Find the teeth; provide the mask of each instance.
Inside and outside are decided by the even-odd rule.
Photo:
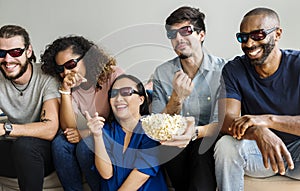
[[[15,65],[6,65],[7,68],[11,68],[15,67]]]
[[[120,105],[115,107],[118,109],[127,107],[124,105]]]
[[[250,55],[253,56],[257,55],[259,53],[260,49],[257,49],[254,51],[249,52]]]

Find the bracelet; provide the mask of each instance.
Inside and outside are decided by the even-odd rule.
[[[58,89],[59,93],[66,95],[71,95],[71,92],[65,91],[59,89],[59,91]]]

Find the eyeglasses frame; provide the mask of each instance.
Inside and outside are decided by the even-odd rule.
[[[112,89],[108,92],[109,98],[114,98],[118,95],[121,95],[123,97],[128,97],[134,95],[132,94],[136,94],[141,95],[139,92],[131,87],[125,87],[117,89]],[[121,89],[125,89],[126,88],[130,88],[130,95],[122,95],[120,92]],[[117,90],[118,91],[116,95],[115,93],[115,96],[112,97],[111,94],[111,93],[113,90]]]
[[[177,36],[178,31],[180,34],[180,35],[184,36],[188,36],[192,34],[192,33],[196,31],[197,33],[197,31],[201,31],[201,28],[196,27],[192,25],[186,25],[188,26],[184,26],[178,29],[171,29],[167,30],[167,38],[171,40],[176,38]],[[182,35],[179,31],[179,30],[184,28],[186,27],[190,27],[191,29],[191,33],[187,35]],[[176,31],[175,35],[174,36],[176,37],[172,38],[169,38],[169,35],[168,34],[172,31]]]
[[[266,29],[260,29],[252,31],[248,33],[240,33],[242,32],[236,33],[236,37],[239,43],[244,43],[248,42],[249,38],[253,39],[251,40],[257,41],[264,40],[267,36],[268,35],[278,29],[280,28],[278,27],[272,27],[274,28]],[[265,34],[263,39],[257,40],[256,40],[252,38],[251,38],[251,34],[256,33],[258,32],[263,33]],[[239,41],[240,37],[239,39],[240,35],[247,35],[247,41],[243,42],[244,41]],[[243,39],[242,37],[241,39]]]
[[[60,65],[56,64],[56,69],[57,73],[62,73],[64,70],[65,67],[67,70],[71,70],[75,68],[76,67],[77,67],[78,62],[84,57],[84,54],[81,55],[81,56],[75,59],[71,59],[67,61],[62,65]],[[72,61],[75,62],[75,66],[74,67],[70,68],[67,68],[65,65],[70,62]]]
[[[23,47],[25,48],[15,48],[7,50],[0,49],[0,51],[4,51],[5,53],[3,57],[1,55],[0,58],[5,58],[8,53],[11,57],[16,58],[22,56],[25,51],[27,48],[28,47]],[[14,50],[20,50],[21,52],[22,53],[18,56],[13,56],[9,53],[12,51],[16,51]]]

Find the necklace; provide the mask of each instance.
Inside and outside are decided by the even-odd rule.
[[[20,96],[23,96],[23,91],[25,91],[28,87],[31,81],[33,74],[33,68],[30,70],[32,71],[31,74],[29,81],[24,89],[20,89],[16,87],[15,83],[11,80],[10,81],[14,87],[14,88],[20,92]]]

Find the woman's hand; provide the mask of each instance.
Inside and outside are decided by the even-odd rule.
[[[64,91],[70,91],[71,88],[78,86],[82,83],[87,81],[80,73],[74,72],[73,71],[69,73],[64,77],[61,89]]]
[[[81,139],[80,133],[79,132],[77,128],[66,128],[66,131],[65,129],[64,133],[67,139],[70,143],[78,143]]]
[[[105,119],[97,114],[99,113],[97,111],[92,119],[92,117],[91,117],[87,111],[85,111],[85,115],[88,122],[87,121],[87,125],[90,130],[94,135],[95,136],[101,136],[102,134],[102,129],[104,125]]]
[[[162,141],[161,144],[163,145],[172,146],[176,146],[180,148],[184,148],[188,145],[192,138],[194,134],[195,130],[195,121],[194,117],[186,117],[187,127],[185,131],[182,135],[174,136],[173,136],[171,140],[167,141]]]

